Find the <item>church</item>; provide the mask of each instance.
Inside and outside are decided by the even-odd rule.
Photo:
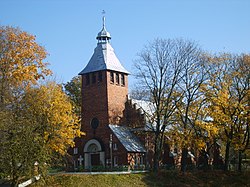
[[[87,134],[83,136],[75,138],[75,147],[69,149],[68,152],[71,156],[68,162],[68,170],[73,171],[87,171],[112,170],[124,168],[129,169],[137,169],[152,168],[153,164],[154,144],[154,136],[152,124],[149,123],[147,116],[153,115],[153,104],[149,102],[141,100],[130,99],[128,95],[128,80],[129,72],[123,66],[117,57],[111,45],[111,34],[106,30],[105,17],[103,17],[103,23],[101,31],[97,35],[97,45],[92,56],[87,64],[79,74],[82,81],[81,90],[82,98],[81,121],[81,130]],[[180,166],[181,152],[165,143],[164,145],[160,164],[163,166]],[[201,162],[202,156],[197,161],[190,151],[188,154],[188,163],[191,165]],[[215,165],[220,155],[219,148],[215,146],[212,154]],[[197,152],[196,156],[200,155]]]
[[[91,170],[96,167],[113,168],[122,166],[133,167],[144,167],[148,164],[152,164],[152,153],[151,136],[143,132],[147,131],[146,118],[143,113],[149,106],[148,102],[129,99],[128,94],[128,77],[129,73],[120,62],[115,53],[111,45],[111,34],[106,30],[105,21],[105,17],[103,17],[103,23],[101,31],[97,35],[97,45],[92,56],[84,69],[79,74],[82,78],[82,97],[81,130],[87,134],[80,138],[75,138],[75,147],[69,150],[69,154],[72,155],[72,166],[71,170],[75,170],[80,167],[86,170]]]

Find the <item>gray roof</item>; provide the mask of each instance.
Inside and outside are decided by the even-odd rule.
[[[146,152],[146,150],[142,143],[139,140],[132,132],[130,132],[129,128],[123,126],[113,125],[109,125],[110,128],[128,152]]]
[[[122,66],[120,62],[116,56],[114,52],[114,50],[110,44],[110,43],[106,42],[108,43],[98,43],[96,48],[95,49],[94,53],[91,58],[86,67],[79,73],[80,75],[92,72],[103,70],[111,70],[128,74],[130,73]]]

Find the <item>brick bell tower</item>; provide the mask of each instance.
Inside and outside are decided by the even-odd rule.
[[[76,143],[79,151],[78,156],[84,161],[79,165],[83,164],[85,169],[89,169],[93,166],[98,165],[106,166],[106,160],[109,155],[109,143],[111,131],[108,125],[111,124],[118,124],[123,116],[123,112],[125,108],[125,103],[127,99],[128,91],[128,76],[129,72],[123,67],[116,56],[110,43],[111,37],[110,33],[105,29],[105,17],[103,17],[103,24],[102,29],[98,34],[96,38],[97,40],[97,45],[91,58],[86,66],[79,74],[82,78],[82,122],[81,129],[87,134]]]

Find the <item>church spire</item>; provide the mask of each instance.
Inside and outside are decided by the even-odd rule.
[[[96,38],[98,41],[97,45],[94,51],[94,53],[86,66],[79,74],[82,75],[93,72],[101,71],[105,70],[109,70],[126,74],[130,74],[129,73],[122,65],[116,56],[114,50],[111,45],[110,42],[111,37],[109,32],[107,32],[105,22],[105,16],[103,16],[102,21],[103,21],[102,25],[102,29],[98,34]]]
[[[111,36],[109,32],[107,31],[105,25],[106,27],[105,22],[105,16],[103,15],[103,19],[102,17],[103,25],[102,30],[99,32],[96,38],[98,40],[98,44],[101,43],[101,44],[105,43],[109,43],[111,38]],[[105,11],[103,11],[103,14],[104,14],[105,14]]]
[[[105,30],[105,16],[103,14],[103,27]]]

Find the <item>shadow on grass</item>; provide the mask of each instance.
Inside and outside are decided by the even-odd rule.
[[[165,171],[167,170],[158,172],[157,176],[153,173],[150,173],[146,175],[143,179],[144,182],[147,186],[154,187],[179,186],[233,186],[250,186],[250,171],[239,173],[240,172],[235,172],[213,171],[197,171],[187,172],[184,174],[178,171],[171,170]]]

